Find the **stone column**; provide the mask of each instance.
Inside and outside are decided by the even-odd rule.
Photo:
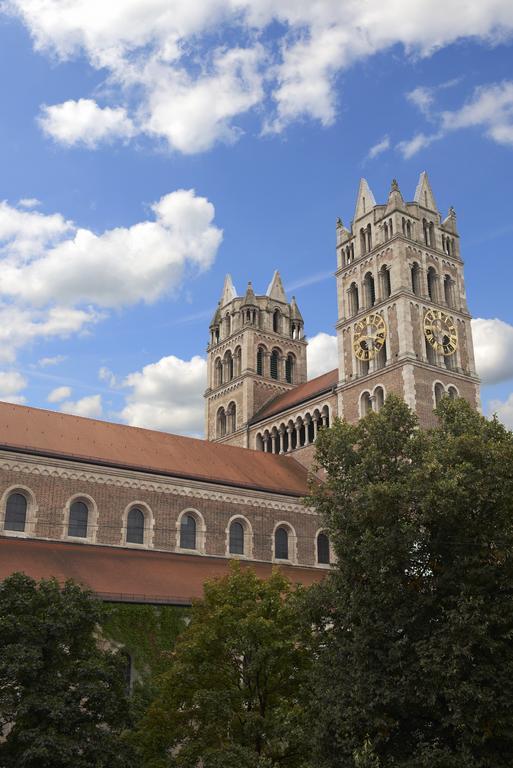
[[[292,448],[292,441],[291,439],[293,426],[288,425],[286,429],[288,437],[288,441],[287,452],[291,452]]]
[[[305,446],[309,446],[310,442],[309,435],[309,428],[311,421],[311,416],[306,416],[305,419]]]
[[[299,419],[298,420],[295,425],[296,437],[296,448],[302,447],[301,446],[300,441],[300,437],[301,423]]]
[[[284,453],[284,435],[285,429],[281,426],[279,429],[279,453],[282,454]]]
[[[271,433],[271,449],[273,454],[277,453],[276,452],[276,434],[273,430]]]
[[[267,435],[266,434],[263,438],[264,452],[268,452],[269,444],[269,436]]]

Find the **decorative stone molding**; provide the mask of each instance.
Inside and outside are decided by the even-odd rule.
[[[211,485],[200,481],[171,478],[169,480],[136,470],[130,470],[108,468],[91,470],[89,466],[64,460],[45,460],[37,456],[32,460],[28,457],[19,458],[15,453],[6,453],[0,457],[0,469],[27,475],[59,478],[97,484],[155,492],[210,501],[215,501],[308,515],[316,515],[315,511],[302,505],[301,501],[293,502],[286,497],[268,492],[248,489],[246,494],[243,489],[232,489],[222,485],[222,490],[213,489]]]

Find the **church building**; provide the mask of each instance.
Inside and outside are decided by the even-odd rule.
[[[204,441],[0,402],[0,579],[18,569],[34,577],[75,578],[106,599],[139,602],[184,604],[201,595],[204,580],[225,573],[228,560],[235,557],[249,563],[264,577],[276,563],[282,565],[292,580],[308,584],[321,579],[332,558],[329,539],[315,510],[304,505],[317,435],[338,417],[354,422],[372,410],[378,411],[389,393],[399,394],[418,415],[422,427],[435,424],[433,410],[442,396],[463,397],[479,409],[479,384],[475,369],[471,329],[455,213],[451,207],[445,219],[439,214],[427,175],[422,172],[413,200],[406,203],[394,179],[386,203],[377,205],[366,180],[361,180],[352,225],[347,229],[339,218],[336,227],[336,264],[338,367],[314,379],[308,379],[304,320],[294,297],[289,301],[277,271],[265,294],[256,294],[250,281],[243,296],[238,296],[230,276],[226,277],[220,300],[209,329]]]

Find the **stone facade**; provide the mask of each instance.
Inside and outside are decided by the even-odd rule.
[[[317,537],[321,527],[318,516],[297,497],[165,477],[141,472],[95,466],[86,463],[24,455],[3,451],[0,460],[0,534],[9,536],[68,541],[78,543],[152,550],[228,558],[233,556],[254,561],[317,567],[327,567],[317,562]],[[4,527],[7,500],[13,494],[22,494],[28,503],[24,531],[9,530]],[[83,501],[89,512],[86,536],[75,536],[70,533],[70,508],[74,501]],[[144,534],[142,543],[127,542],[127,519],[130,509],[140,509],[144,516]],[[196,522],[195,546],[181,546],[181,523],[184,515],[192,515]],[[233,522],[240,522],[244,532],[243,552],[230,553],[230,527]],[[280,557],[275,548],[275,531],[284,527],[288,533],[288,557]]]
[[[442,221],[427,175],[422,173],[412,202],[405,202],[394,180],[386,204],[377,204],[367,182],[361,179],[353,221],[349,229],[337,221],[337,262],[336,281],[338,312],[337,328],[338,366],[336,385],[328,392],[313,392],[308,399],[301,398],[301,383],[306,377],[306,362],[299,378],[291,384],[280,375],[258,399],[246,401],[235,433],[223,435],[223,440],[274,453],[290,453],[307,466],[311,463],[316,430],[338,416],[354,423],[371,409],[379,410],[387,394],[393,392],[402,397],[417,414],[422,426],[428,427],[436,423],[433,411],[442,395],[462,396],[479,409],[479,381],[476,374],[469,312],[466,297],[463,266],[454,210]],[[457,340],[455,350],[435,348],[426,335],[426,315],[431,312],[442,316],[454,331]],[[368,359],[361,359],[356,350],[362,327],[372,329],[372,322],[381,324],[385,339],[380,349],[369,349]],[[247,344],[246,373],[255,389],[269,380],[256,369],[255,345]],[[298,390],[298,402],[291,404],[290,396],[276,396],[283,387]],[[206,408],[209,415],[208,439],[217,439],[212,409]],[[208,359],[222,352],[222,342],[214,345],[212,336]],[[267,415],[269,401],[277,404],[271,415]],[[207,393],[210,398],[216,398],[215,387]],[[221,399],[227,400],[223,389],[219,388]]]

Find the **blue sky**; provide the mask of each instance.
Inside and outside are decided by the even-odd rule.
[[[268,0],[206,0],[202,3],[126,0],[106,4],[82,0],[12,0],[0,5],[0,258],[0,398],[197,435],[201,430],[208,323],[228,271],[241,293],[249,279],[263,293],[276,267],[298,300],[312,344],[310,359],[312,374],[333,361],[333,343],[320,334],[335,334],[335,217],[351,221],[359,178],[365,175],[378,201],[385,200],[392,177],[397,177],[405,199],[412,199],[419,172],[427,169],[441,213],[456,206],[470,307],[475,318],[476,350],[483,382],[483,407],[513,426],[512,194],[513,146],[513,7],[510,2],[482,0],[469,6],[456,1],[420,0],[410,3],[406,19],[402,3],[283,0],[277,12]]]

